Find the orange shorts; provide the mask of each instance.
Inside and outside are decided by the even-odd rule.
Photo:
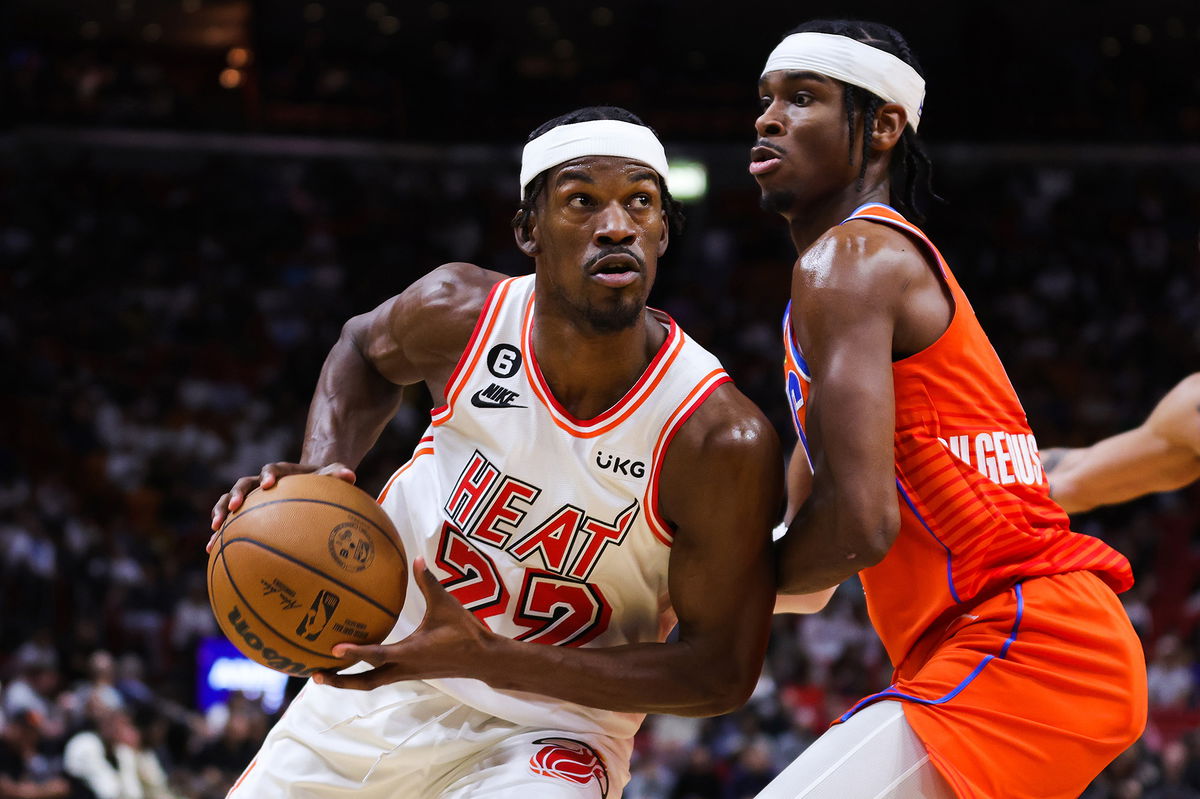
[[[887,690],[864,699],[842,718],[877,700],[904,700],[906,718],[960,799],[1076,799],[1100,771],[1139,737],[1146,722],[1147,704],[1145,660],[1141,645],[1116,595],[1090,571],[1033,578],[978,604],[952,620],[941,635],[927,634],[896,671],[896,682]]]

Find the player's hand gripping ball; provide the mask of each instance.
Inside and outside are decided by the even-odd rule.
[[[248,657],[275,670],[302,678],[319,669],[342,668],[351,664],[330,654],[337,643],[377,644],[391,631],[403,606],[408,578],[407,561],[400,538],[388,516],[368,494],[339,478],[312,474],[283,476],[273,488],[251,491],[240,508],[226,519],[211,550],[208,567],[208,588],[211,605],[223,633]]]

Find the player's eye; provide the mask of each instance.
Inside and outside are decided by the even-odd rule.
[[[576,208],[590,207],[593,203],[592,199],[588,196],[583,194],[572,194],[567,201],[568,206]]]
[[[761,111],[765,112],[770,106],[772,102],[772,98],[768,96],[764,96],[759,98],[759,106]]]
[[[796,105],[804,106],[809,104],[812,98],[808,93],[802,92],[798,92],[794,97],[792,102]]]
[[[636,208],[647,208],[652,206],[653,202],[649,194],[644,193],[640,193],[633,196],[632,203]]]

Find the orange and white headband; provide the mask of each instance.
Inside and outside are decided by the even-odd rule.
[[[524,146],[520,174],[521,199],[530,182],[541,172],[571,160],[586,156],[611,156],[627,158],[645,163],[654,169],[662,178],[665,186],[668,179],[668,163],[663,145],[648,127],[618,120],[594,120],[563,125],[553,128]]]
[[[903,106],[907,112],[908,123],[916,132],[921,116],[925,93],[925,81],[912,66],[892,54],[842,35],[813,32],[803,32],[787,36],[777,45],[768,58],[763,74],[779,70],[814,72],[867,90],[884,100]]]

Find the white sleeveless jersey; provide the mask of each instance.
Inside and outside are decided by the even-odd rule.
[[[668,563],[673,532],[658,513],[657,490],[662,461],[673,434],[717,386],[730,380],[716,358],[695,343],[665,313],[653,312],[668,330],[666,340],[639,380],[617,404],[592,420],[577,420],[556,401],[538,367],[531,343],[534,297],[533,275],[503,280],[492,289],[466,349],[445,389],[446,404],[432,412],[432,423],[409,462],[398,469],[380,495],[380,503],[397,524],[410,560],[421,555],[442,584],[489,628],[508,637],[547,645],[601,647],[663,640],[675,622],[668,595]],[[638,729],[643,715],[600,710],[529,693],[496,690],[473,678],[428,681],[465,704],[517,723],[628,738]],[[404,638],[421,623],[426,603],[411,579],[404,609],[388,643]]]

